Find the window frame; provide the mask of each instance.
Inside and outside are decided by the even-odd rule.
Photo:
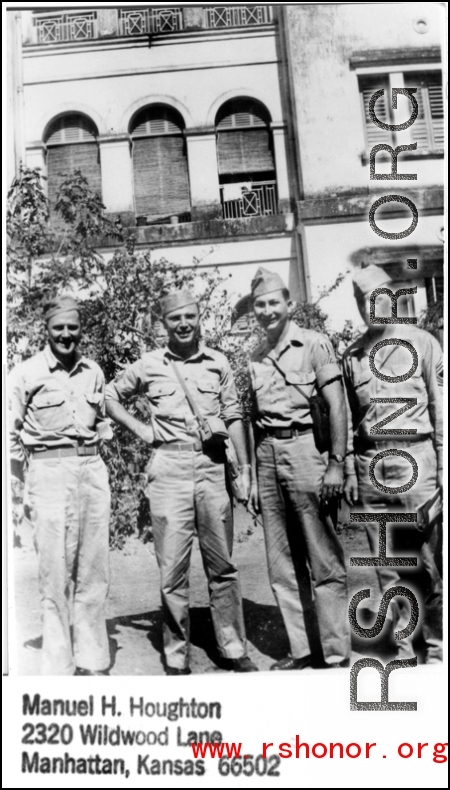
[[[432,62],[426,63],[414,62],[408,64],[402,63],[389,65],[371,66],[359,66],[354,69],[357,77],[362,121],[365,143],[365,148],[361,154],[362,164],[368,165],[370,157],[370,152],[376,143],[369,144],[367,134],[368,123],[365,112],[363,92],[363,82],[378,79],[387,81],[386,103],[387,110],[391,124],[395,123],[391,106],[391,93],[392,87],[404,87],[409,73],[420,74],[422,78],[428,73],[439,73],[443,84],[443,71],[441,62]],[[401,154],[402,160],[444,158],[444,147],[433,147],[419,148],[415,151],[406,151]],[[403,144],[413,143],[410,128],[400,133],[401,137],[400,141],[396,132],[385,132],[392,138],[386,143],[394,147]],[[434,133],[428,95],[427,102],[423,102],[428,139],[434,141]],[[390,153],[381,151],[376,156],[380,161],[390,159]],[[444,84],[441,88],[444,92]],[[395,81],[395,85],[391,84]]]

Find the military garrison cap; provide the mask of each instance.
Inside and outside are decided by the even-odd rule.
[[[182,290],[169,293],[161,298],[161,310],[163,317],[168,313],[191,304],[198,304],[198,300],[193,293],[187,290]]]
[[[281,278],[276,272],[272,272],[262,267],[259,267],[251,283],[251,293],[252,299],[274,291],[288,289]]]
[[[60,313],[74,310],[80,313],[80,309],[77,302],[73,296],[66,294],[48,298],[43,305],[44,318],[46,322],[52,317]]]
[[[381,286],[391,281],[391,277],[379,266],[373,264],[369,264],[356,270],[353,276],[353,283],[355,296],[361,295],[364,296]]]

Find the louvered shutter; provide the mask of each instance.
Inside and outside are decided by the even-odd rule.
[[[414,87],[418,89],[415,95],[418,103],[419,111],[418,116],[410,128],[413,141],[417,143],[417,149],[442,149],[444,144],[443,94],[440,74],[433,73],[409,74],[406,83],[406,87]]]
[[[181,214],[190,210],[190,195],[185,141],[181,135],[164,135],[152,137],[133,138],[133,164],[135,191],[136,214],[156,217]]]
[[[218,135],[218,159],[219,175],[237,173],[245,173],[249,174],[266,171],[271,171],[275,170],[273,155],[270,146],[269,129],[247,129],[240,131],[220,131]]]
[[[372,120],[369,113],[369,103],[372,96],[377,90],[384,88],[384,94],[377,99],[374,108],[375,114],[379,120],[385,123],[390,123],[388,104],[388,83],[383,84],[378,80],[369,87],[366,84],[361,91],[365,126],[366,145],[368,151],[374,146],[381,143],[392,145],[392,133],[377,126]]]
[[[425,107],[427,100],[426,90],[419,86],[416,93],[414,95],[417,101],[418,107],[418,115],[413,124],[411,125],[410,130],[412,140],[417,143],[417,150],[430,148],[431,146],[429,131],[429,122],[426,116]],[[412,84],[407,87],[414,87]]]
[[[443,92],[441,84],[428,85],[428,94],[434,142],[433,148],[444,148],[444,123],[443,100]]]
[[[87,179],[90,188],[101,196],[101,176],[99,148],[96,142],[92,143],[84,143],[49,146],[47,156],[49,209],[54,221],[54,208],[59,187],[64,178],[63,174],[68,174],[79,169]]]

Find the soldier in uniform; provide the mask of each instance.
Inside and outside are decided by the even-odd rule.
[[[196,529],[208,582],[211,612],[218,647],[223,657],[230,660],[234,670],[240,672],[257,671],[246,654],[246,641],[238,571],[232,560],[233,526],[231,501],[226,485],[223,446],[202,445],[198,420],[192,410],[178,376],[182,377],[203,418],[223,417],[238,456],[243,485],[243,499],[248,500],[250,488],[250,469],[241,412],[231,369],[224,355],[205,346],[199,338],[200,324],[199,309],[194,295],[188,291],[177,291],[162,298],[163,322],[168,334],[168,346],[147,353],[106,388],[107,412],[115,420],[155,448],[147,470],[149,499],[156,555],[161,574],[165,670],[168,675],[189,674],[189,569],[192,544]],[[121,403],[137,393],[146,395],[151,411],[151,425],[144,424],[129,413]]]
[[[42,600],[43,629],[42,674],[91,675],[108,674],[110,659],[105,619],[105,605],[109,580],[109,563],[108,552],[110,497],[107,469],[99,454],[99,439],[113,436],[105,415],[103,374],[96,363],[82,356],[77,348],[81,338],[81,322],[78,304],[71,296],[61,296],[47,302],[44,309],[48,342],[44,350],[16,366],[12,371],[9,384],[11,427],[11,463],[13,488],[20,488],[25,477],[24,505],[32,526],[39,567],[39,588]],[[73,597],[69,592],[73,582]]]
[[[388,287],[394,292],[406,284],[393,283],[380,266],[369,265],[358,269],[353,278],[355,295],[360,313],[369,329],[345,351],[343,362],[344,376],[352,415],[355,467],[346,478],[345,491],[349,504],[357,504],[364,511],[413,513],[435,493],[438,485],[442,486],[443,446],[442,385],[443,362],[440,345],[432,335],[410,324],[375,324],[370,322],[370,295],[378,287]],[[420,531],[414,524],[387,524],[388,556],[418,556],[418,568],[402,568],[400,572],[405,585],[415,591],[422,617],[422,629],[426,647],[426,663],[436,663],[442,660],[442,579],[440,575],[442,536],[437,525],[431,530]],[[392,384],[373,374],[369,366],[369,354],[375,343],[390,338],[403,338],[417,351],[418,363],[416,370],[407,380]],[[409,490],[396,494],[384,492],[374,485],[369,476],[369,467],[375,456],[382,451],[392,449],[405,451],[415,459],[418,467],[418,478]],[[401,456],[389,455],[379,460],[374,471],[378,483],[394,489],[410,482],[412,471],[410,460]],[[413,361],[410,351],[401,345],[389,344],[377,351],[375,362],[380,373],[388,377],[395,377],[408,371]],[[391,403],[371,403],[371,398],[416,398],[418,403],[392,422],[392,428],[416,429],[416,433],[378,437],[371,435],[370,428],[394,412],[397,407]],[[403,598],[397,598],[389,605],[388,614],[400,631],[409,621],[409,607]],[[381,593],[400,582],[399,572],[393,567],[378,567],[377,571]],[[379,524],[365,524],[371,552],[376,557],[379,550]],[[391,298],[386,294],[379,294],[376,300],[376,316],[392,316]],[[399,641],[399,658],[408,658],[414,655],[411,638]],[[376,596],[366,606],[378,612]],[[399,316],[402,304],[399,300]]]
[[[345,666],[350,656],[350,636],[347,612],[347,578],[343,551],[331,520],[326,515],[327,507],[343,490],[347,429],[347,420],[341,374],[331,345],[326,337],[314,331],[301,328],[290,319],[291,301],[286,287],[278,274],[259,268],[251,285],[254,315],[268,337],[252,352],[250,360],[250,383],[253,402],[253,477],[251,503],[255,509],[261,508],[264,529],[270,582],[284,621],[290,644],[290,654],[273,665],[272,670],[296,670],[312,665],[330,667]],[[329,407],[332,451],[320,453],[316,447],[309,399],[315,389],[320,390]],[[314,636],[318,626],[320,645]],[[311,611],[315,612],[316,622],[311,622]]]

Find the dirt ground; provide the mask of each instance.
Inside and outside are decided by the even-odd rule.
[[[111,658],[110,675],[163,675],[159,574],[153,546],[132,536],[122,550],[110,551],[111,583],[107,609],[107,621]],[[262,527],[255,526],[243,507],[235,508],[235,530],[234,559],[239,567],[250,656],[261,670],[268,670],[272,663],[288,654],[288,642],[283,623],[269,584]],[[29,526],[23,524],[19,533],[21,546],[13,549],[17,645],[17,674],[35,675],[40,673],[40,651],[24,648],[25,641],[40,637],[40,603],[37,579],[37,561]],[[191,651],[190,665],[193,673],[225,672],[231,670],[217,653],[208,602],[207,586],[197,540],[195,540],[191,560],[190,587]],[[349,578],[349,596],[367,587],[379,590],[373,568],[350,568],[349,557],[369,553],[364,529],[357,525],[343,530],[340,535],[346,556]],[[395,650],[387,635],[388,625],[375,641],[352,637],[352,660],[364,654],[379,655],[384,658],[394,658]]]

